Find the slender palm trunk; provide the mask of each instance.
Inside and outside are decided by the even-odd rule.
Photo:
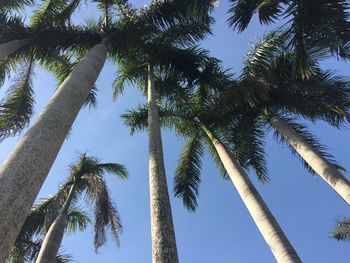
[[[276,116],[270,117],[270,122],[273,126],[288,142],[295,150],[310,166],[320,176],[343,198],[346,203],[350,205],[350,182],[333,166],[326,160],[321,156],[301,137],[297,134],[293,128],[292,128],[280,118]]]
[[[30,43],[31,41],[31,39],[27,38],[29,39],[16,40],[10,41],[6,43],[0,45],[0,60],[5,58],[13,53],[20,48]]]
[[[57,90],[47,106],[40,115],[36,121],[9,156],[0,169],[0,262],[4,262],[27,216],[43,183],[46,178],[53,163],[79,111],[83,105],[105,62],[107,53],[107,47],[103,44],[99,44],[91,49]]]
[[[149,166],[150,188],[151,217],[152,239],[152,263],[177,263],[178,259],[175,235],[170,202],[166,178],[164,164],[162,144],[160,122],[158,113],[155,89],[153,75],[153,68],[149,65],[148,84],[148,123],[149,145]]]
[[[57,254],[61,245],[62,240],[64,235],[64,233],[67,223],[67,216],[64,214],[60,213],[53,223],[50,227],[46,235],[41,247],[39,254],[37,258],[36,263],[55,263]]]
[[[278,263],[300,263],[302,262],[271,212],[254,186],[243,169],[240,166],[233,156],[227,149],[207,128],[203,126],[203,129],[211,140],[231,180],[234,185],[260,231],[265,240],[271,249]]]
[[[73,198],[75,193],[76,188],[76,184],[73,184],[70,190],[66,200],[59,215],[52,224],[49,229],[49,230],[45,236],[44,240],[40,249],[39,254],[37,258],[36,263],[56,263],[56,257],[60,248],[64,233],[67,223],[67,215]]]

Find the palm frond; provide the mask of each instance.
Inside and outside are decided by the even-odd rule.
[[[251,114],[247,113],[240,117],[236,122],[232,123],[229,132],[230,135],[228,139],[232,144],[232,151],[237,160],[242,167],[246,169],[250,168],[254,170],[259,180],[263,183],[267,183],[269,179],[267,172],[267,166],[265,157],[266,155],[264,148],[265,142],[262,140],[265,136],[265,132],[263,128],[265,123],[261,123],[258,118],[257,114]]]
[[[96,252],[99,248],[106,243],[107,239],[106,234],[106,229],[110,229],[117,246],[119,247],[120,243],[119,240],[122,229],[121,221],[116,207],[111,200],[109,194],[108,189],[105,182],[102,177],[90,176],[85,176],[84,180],[88,186],[86,190],[86,197],[89,202],[94,204],[94,244]]]
[[[33,5],[35,1],[33,0],[2,0],[0,3],[0,7],[1,13],[4,12],[14,10],[18,10],[20,11],[25,9],[26,7],[31,6]]]
[[[90,223],[89,215],[80,208],[75,206],[70,206],[67,216],[67,220],[66,231],[67,232],[73,233],[77,231],[77,230],[82,231],[86,229],[88,224]]]
[[[33,113],[34,99],[34,94],[32,86],[32,77],[34,69],[34,62],[32,58],[21,70],[17,79],[10,89],[5,100],[2,101],[0,107],[0,141],[10,136],[18,135],[29,123],[31,117]]]
[[[182,198],[183,203],[186,208],[191,211],[195,211],[197,206],[197,199],[200,181],[200,172],[202,163],[201,159],[204,153],[204,147],[201,141],[200,133],[198,132],[193,138],[189,138],[185,145],[183,146],[183,150],[181,154],[178,166],[177,165],[173,186],[174,192],[174,196]]]

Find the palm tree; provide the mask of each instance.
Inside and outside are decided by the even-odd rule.
[[[110,228],[117,246],[119,246],[119,239],[122,229],[119,214],[114,204],[110,199],[106,183],[103,177],[105,172],[114,174],[123,179],[126,179],[128,175],[126,169],[121,165],[113,163],[101,163],[96,157],[89,157],[84,154],[80,156],[78,161],[70,167],[70,175],[68,179],[61,187],[59,191],[50,202],[45,204],[45,209],[49,209],[50,213],[55,213],[52,208],[61,208],[57,216],[50,214],[51,217],[55,217],[46,234],[44,239],[36,262],[53,262],[59,250],[65,230],[67,226],[68,218],[72,205],[77,202],[84,192],[90,204],[94,204],[94,243],[96,251],[106,242],[105,229]]]
[[[183,25],[178,25],[162,31],[158,31],[153,38],[146,42],[145,46],[140,48],[140,53],[133,56],[119,57],[119,76],[115,83],[115,95],[122,93],[124,88],[124,82],[128,81],[139,84],[141,90],[147,95],[148,107],[148,116],[149,168],[150,194],[151,217],[152,239],[152,254],[153,262],[178,262],[175,233],[174,229],[171,209],[166,178],[159,116],[158,112],[157,101],[162,93],[172,92],[171,90],[161,89],[155,84],[155,74],[162,75],[169,71],[175,70],[180,75],[187,75],[196,68],[198,63],[201,59],[205,59],[206,55],[200,50],[190,47],[183,50],[181,47],[203,37],[208,28],[205,24],[201,29],[199,24],[187,24]],[[145,79],[147,79],[147,89],[144,88]]]
[[[344,0],[339,1],[325,0],[311,0],[307,1],[291,0],[278,0],[274,1],[266,0],[258,0],[254,1],[244,0],[230,0],[231,6],[228,12],[230,15],[228,22],[230,26],[239,31],[243,31],[247,28],[254,14],[257,13],[261,24],[271,24],[281,20],[282,24],[279,28],[285,36],[285,40],[289,45],[293,47],[295,63],[292,64],[302,76],[307,77],[313,74],[311,62],[315,57],[331,55],[346,60],[350,59],[350,48],[349,44],[350,38],[350,29],[349,14],[350,6],[348,1]]]
[[[206,145],[225,177],[229,176],[270,248],[278,262],[301,262],[296,252],[290,243],[272,214],[242,168],[239,163],[247,167],[253,167],[262,181],[267,181],[264,157],[260,155],[258,142],[255,149],[250,149],[238,162],[235,158],[230,145],[224,138],[226,132],[210,123],[216,118],[217,111],[209,107],[212,103],[210,96],[204,95],[211,92],[207,90],[209,85],[221,85],[227,82],[225,74],[215,70],[215,63],[209,62],[202,70],[202,74],[197,78],[201,88],[196,93],[182,92],[178,89],[178,94],[169,100],[165,99],[159,111],[162,123],[167,127],[175,127],[175,131],[188,139],[181,156],[174,183],[174,191],[176,196],[181,196],[186,207],[190,210],[195,210],[197,203],[198,187],[200,180],[201,158],[204,153],[204,146]],[[138,111],[131,111],[123,116],[127,125],[131,127],[132,133],[139,129],[145,129],[149,124],[146,117],[150,109],[145,107]],[[180,81],[176,84],[184,83]]]
[[[33,206],[22,228],[10,253],[10,255],[6,262],[9,263],[28,263],[35,262],[43,243],[42,237],[44,236],[58,212],[59,206],[52,206],[55,196],[53,196],[42,200]],[[67,225],[65,229],[65,232],[73,233],[79,230],[81,231],[85,230],[90,220],[87,214],[78,207],[72,204],[67,215]],[[56,261],[61,263],[73,261],[70,255],[59,252],[56,257]]]
[[[208,8],[212,7],[212,1],[204,1],[206,5],[201,1],[165,1],[155,2],[143,9],[130,19],[122,19],[118,22],[113,23],[113,27],[107,28],[101,43],[93,46],[58,89],[48,105],[31,128],[10,155],[0,170],[0,215],[2,219],[0,223],[0,261],[4,261],[25,219],[25,215],[30,209],[40,188],[43,183],[76,116],[90,92],[92,87],[98,76],[107,56],[107,46],[113,44],[110,48],[114,52],[131,48],[139,40],[139,36],[158,28],[165,28],[171,25],[175,25],[180,21],[193,21],[193,14],[208,14]],[[99,42],[102,38],[94,38],[93,42]],[[203,3],[198,9],[198,2]],[[73,41],[68,41],[71,45]]]
[[[347,218],[343,218],[345,219],[337,220],[337,223],[333,230],[331,234],[331,237],[339,241],[349,241],[350,239],[350,220]]]
[[[297,123],[290,117],[290,113],[314,121],[320,119],[326,121],[332,126],[339,127],[347,120],[350,107],[349,101],[350,91],[350,82],[346,79],[336,76],[332,72],[322,71],[315,62],[313,67],[314,75],[308,79],[301,79],[298,75],[290,71],[290,66],[293,62],[293,56],[283,44],[279,35],[270,34],[262,41],[257,43],[249,53],[240,77],[241,81],[251,80],[251,85],[255,85],[256,90],[269,90],[269,98],[259,102],[252,106],[249,111],[254,114],[247,114],[245,118],[253,118],[250,122],[259,122],[264,125],[269,124],[276,132],[276,136],[289,145],[293,152],[297,153],[310,171],[319,175],[350,205],[350,182],[341,173],[342,167],[337,164],[329,153],[325,152],[325,147],[319,144],[312,134],[307,132],[304,126]]]

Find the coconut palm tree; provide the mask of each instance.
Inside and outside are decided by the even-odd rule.
[[[109,48],[115,52],[130,49],[139,40],[139,36],[158,28],[165,28],[171,25],[175,25],[179,22],[192,21],[195,16],[206,14],[205,19],[208,19],[208,11],[212,6],[212,1],[204,1],[208,5],[203,5],[203,1],[192,1],[190,3],[182,1],[157,1],[143,9],[130,19],[122,19],[118,22],[113,23],[113,27],[107,28],[101,43],[93,46],[58,89],[48,105],[31,128],[10,155],[1,168],[0,173],[0,214],[2,218],[0,225],[0,262],[5,260],[25,218],[25,214],[29,211],[44,180],[73,122],[89,93],[101,70],[107,55],[107,46],[113,43],[114,47]],[[101,36],[93,41],[101,42]],[[198,9],[198,2],[202,3]]]
[[[316,0],[305,1],[293,0],[279,0],[275,1],[265,0],[256,0],[252,1],[246,0],[229,0],[231,6],[228,12],[230,15],[228,22],[230,26],[239,31],[243,31],[247,28],[254,14],[257,13],[261,24],[271,24],[279,21],[283,24],[278,28],[285,34],[285,40],[289,45],[293,47],[295,58],[293,65],[302,76],[307,77],[313,74],[311,63],[315,56],[319,58],[319,55],[326,56],[331,55],[346,60],[350,59],[350,29],[349,14],[350,6],[348,1],[344,0],[339,1],[323,0],[320,1]]]
[[[201,157],[204,153],[204,147],[207,146],[224,177],[229,176],[270,248],[278,262],[302,262],[280,227],[276,220],[251,182],[241,165],[254,168],[260,179],[266,182],[267,178],[264,158],[261,154],[258,135],[254,137],[256,149],[252,148],[237,160],[231,146],[224,136],[226,132],[210,123],[216,118],[215,113],[210,107],[212,103],[210,96],[205,95],[209,85],[222,85],[222,79],[214,80],[218,75],[212,72],[212,62],[202,69],[203,70],[198,82],[202,87],[196,92],[183,92],[179,89],[178,96],[162,101],[159,112],[162,123],[167,127],[175,127],[176,132],[186,137],[187,141],[180,159],[180,163],[176,171],[176,176],[174,182],[174,191],[176,196],[182,197],[185,206],[190,210],[195,210],[197,206],[196,196],[198,195],[198,186],[200,182]],[[123,116],[127,125],[131,127],[132,133],[140,129],[145,129],[149,124],[146,116],[150,108],[144,107],[137,111],[131,111]],[[241,101],[238,99],[230,102],[235,103]],[[225,73],[221,77],[225,78]]]

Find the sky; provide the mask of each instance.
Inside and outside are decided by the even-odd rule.
[[[96,262],[115,262],[136,263],[151,262],[151,243],[148,172],[148,150],[147,137],[145,132],[130,136],[128,128],[123,125],[119,116],[127,110],[146,101],[133,87],[128,88],[124,96],[114,102],[112,98],[112,82],[116,76],[117,66],[107,62],[96,84],[98,88],[98,107],[94,109],[85,109],[81,111],[74,124],[71,135],[65,142],[39,194],[39,199],[55,193],[59,185],[68,175],[68,166],[76,160],[77,154],[87,151],[91,155],[96,156],[107,162],[116,162],[124,165],[129,169],[130,179],[123,181],[107,175],[107,179],[112,198],[116,203],[122,218],[124,230],[121,240],[121,247],[117,249],[111,238],[97,255],[93,250],[91,226],[84,232],[66,235],[63,241],[63,251],[70,253],[77,262],[91,263]],[[172,188],[172,181],[183,142],[170,131],[163,131],[163,138],[166,170],[173,214],[179,258],[181,263],[229,263],[233,262],[256,263],[276,262],[273,256],[231,182],[221,178],[209,155],[203,159],[202,180],[198,201],[199,207],[195,213],[188,212],[183,206],[181,200],[173,197]],[[350,243],[338,242],[328,237],[336,219],[350,215],[347,205],[322,179],[307,172],[297,158],[291,155],[289,149],[278,144],[269,133],[266,138],[266,148],[269,172],[271,179],[269,184],[261,185],[251,173],[250,177],[303,261],[312,263],[349,262],[350,250]],[[229,29],[226,23],[228,5],[227,1],[223,0],[215,11],[214,35],[202,42],[202,46],[210,50],[210,54],[222,60],[224,66],[238,75],[245,55],[251,44],[269,30],[254,21],[245,32],[238,34]],[[345,168],[350,171],[349,155],[347,151],[349,147],[349,129],[338,130],[329,126],[322,122],[312,123],[301,120],[321,142],[328,146],[330,151]],[[34,82],[36,101],[35,114],[39,114],[48,102],[56,87],[56,83],[52,75],[42,71],[38,65]],[[344,62],[333,60],[322,62],[323,68],[335,70],[340,74],[350,76],[350,66]],[[6,139],[0,146],[0,163],[3,162],[22,136]],[[79,19],[84,20],[95,13],[95,8],[82,8]],[[136,6],[142,6],[149,1],[134,1]],[[7,82],[0,92],[3,94],[10,82]],[[87,204],[81,203],[82,207],[88,210]]]

